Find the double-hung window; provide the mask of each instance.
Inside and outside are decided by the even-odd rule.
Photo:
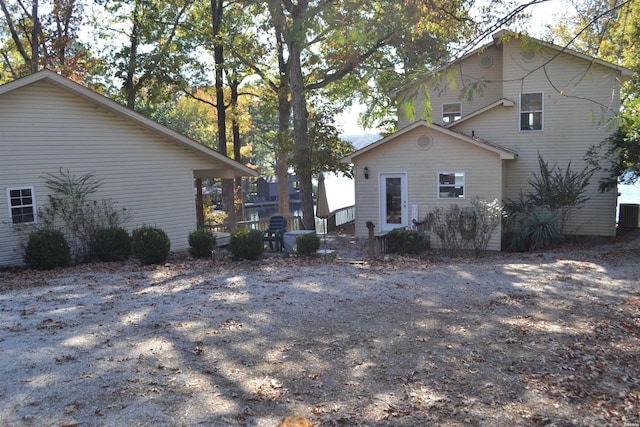
[[[540,91],[535,93],[522,93],[520,97],[520,131],[543,130],[543,95]]]
[[[442,105],[442,122],[445,124],[451,123],[461,118],[461,103],[447,103]]]
[[[438,198],[464,198],[465,180],[465,172],[442,172],[438,174]]]
[[[33,187],[22,187],[18,188],[7,188],[7,196],[11,223],[15,225],[36,223],[36,210],[34,192]]]

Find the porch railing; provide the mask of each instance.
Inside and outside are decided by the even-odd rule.
[[[266,230],[269,225],[269,218],[252,221],[240,221],[236,223],[236,228],[244,228],[262,230]],[[205,224],[204,229],[214,232],[229,232],[230,228],[229,224],[224,223],[222,224]],[[292,216],[287,218],[287,230],[299,230],[302,224],[300,216]]]
[[[343,207],[332,212],[329,218],[327,218],[327,232],[334,231],[339,226],[355,221],[355,206]],[[239,228],[245,228],[263,230],[267,230],[269,223],[269,217],[254,221],[238,221],[236,227]],[[300,216],[291,216],[287,218],[288,230],[298,230],[302,228],[302,221]],[[229,224],[224,223],[222,224],[205,224],[204,229],[214,232],[229,232],[230,227]]]

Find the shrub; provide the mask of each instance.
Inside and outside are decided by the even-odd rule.
[[[531,213],[525,220],[519,232],[513,239],[511,243],[510,250],[516,252],[533,251],[548,248],[562,241],[562,236],[558,229],[558,217],[554,213],[546,212],[536,212]]]
[[[29,236],[24,259],[26,264],[35,269],[47,270],[57,267],[64,267],[70,264],[71,260],[71,251],[66,239],[61,231],[46,228],[33,232]]]
[[[258,259],[262,256],[264,249],[263,234],[260,230],[246,229],[236,229],[230,236],[228,249],[234,259],[243,259],[254,260]]]
[[[386,234],[386,239],[387,251],[391,253],[406,254],[417,254],[423,251],[425,246],[423,238],[417,231],[414,231],[402,229],[395,229]]]
[[[212,232],[204,230],[198,230],[190,233],[188,240],[190,246],[189,251],[192,256],[196,258],[210,257],[211,253],[215,246],[216,242],[216,238]]]
[[[114,202],[109,199],[95,200],[91,198],[100,188],[101,182],[90,173],[79,176],[72,175],[68,169],[65,173],[61,168],[58,175],[47,174],[45,178],[45,186],[52,192],[48,196],[48,204],[38,210],[39,217],[46,228],[58,228],[60,223],[67,234],[73,258],[82,262],[91,255],[92,241],[99,230],[107,228],[120,227],[132,216],[126,208],[117,209]]]
[[[128,232],[124,228],[118,227],[111,227],[98,230],[94,235],[91,244],[91,254],[97,259],[104,262],[122,261],[129,258],[131,254],[131,239]]]
[[[320,247],[320,239],[317,235],[313,234],[304,234],[296,236],[296,251],[299,255],[304,256],[309,256],[315,253]]]
[[[163,230],[149,226],[143,226],[132,231],[132,245],[133,255],[141,261],[143,265],[156,264],[164,264],[169,254],[170,246],[170,240]]]

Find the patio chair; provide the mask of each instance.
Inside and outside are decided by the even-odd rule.
[[[263,241],[267,242],[268,240],[270,249],[274,249],[274,242],[278,251],[281,252],[283,247],[283,236],[287,229],[287,221],[285,217],[281,216],[271,216],[267,230],[263,231]]]

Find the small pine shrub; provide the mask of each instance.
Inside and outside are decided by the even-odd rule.
[[[416,231],[400,229],[395,229],[386,234],[386,245],[388,253],[407,254],[420,254],[424,249],[424,241],[421,235]]]
[[[190,248],[189,249],[190,254],[195,258],[199,258],[210,257],[211,253],[214,248],[216,244],[216,238],[212,232],[204,230],[198,230],[190,233],[188,240]]]
[[[128,232],[124,228],[116,227],[99,229],[94,235],[91,242],[91,252],[94,258],[104,262],[123,261],[129,258],[131,254],[131,239]]]
[[[296,236],[296,251],[299,255],[304,256],[310,256],[316,252],[320,247],[320,239],[317,235],[313,234],[304,234]]]
[[[170,248],[170,240],[164,231],[158,228],[147,226],[143,226],[132,231],[132,247],[133,255],[140,260],[143,265],[157,264],[161,264],[165,263],[168,257]]]
[[[43,270],[48,270],[57,267],[64,267],[69,265],[71,261],[71,254],[70,247],[61,231],[50,229],[41,229],[30,234],[26,248],[24,262],[32,268]]]
[[[234,259],[240,259],[257,260],[262,256],[264,249],[263,234],[260,230],[238,229],[231,234],[228,247],[230,253]]]

